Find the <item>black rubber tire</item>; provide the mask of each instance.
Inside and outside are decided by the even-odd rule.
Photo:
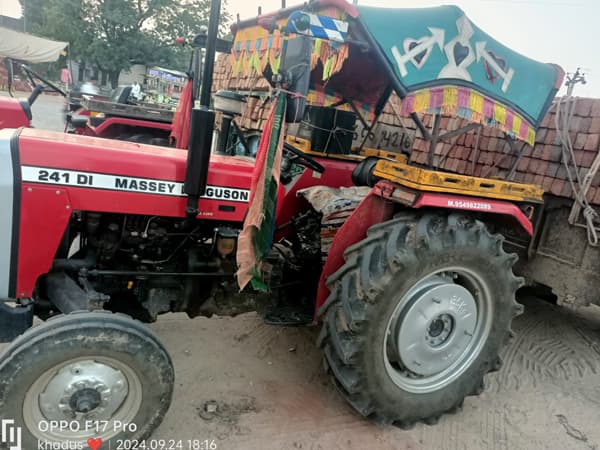
[[[132,422],[138,426],[134,433],[122,432],[104,442],[101,449],[116,448],[118,439],[142,440],[150,436],[162,421],[171,404],[174,382],[174,370],[170,356],[153,332],[145,325],[126,316],[105,311],[90,312],[82,311],[62,316],[57,316],[38,326],[33,327],[13,342],[0,359],[0,417],[15,420],[15,425],[22,428],[23,449],[38,449],[38,440],[26,426],[23,416],[23,403],[28,389],[44,372],[64,361],[83,356],[98,357],[111,357],[126,365],[135,372],[142,385],[142,400],[138,413]],[[89,437],[97,437],[93,429]],[[87,443],[82,440],[84,449]]]
[[[485,373],[500,369],[499,349],[509,340],[511,320],[524,309],[515,300],[515,292],[524,282],[511,271],[518,256],[505,253],[502,247],[503,236],[490,234],[484,224],[461,214],[421,214],[411,212],[403,213],[393,220],[372,227],[364,240],[348,248],[344,254],[346,263],[327,280],[331,294],[318,313],[324,322],[318,343],[324,352],[324,367],[332,374],[336,386],[349,403],[362,415],[381,423],[410,428],[417,420],[432,424],[444,413],[455,411],[461,407],[465,396],[478,394],[483,390]],[[422,277],[448,266],[461,264],[483,277],[493,293],[493,322],[485,343],[471,365],[456,379],[440,389],[426,393],[413,393],[402,389],[392,381],[385,369],[383,347],[386,325],[402,296]]]

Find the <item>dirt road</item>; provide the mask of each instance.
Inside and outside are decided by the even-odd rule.
[[[435,427],[421,424],[409,431],[374,425],[356,416],[339,397],[323,373],[319,351],[314,347],[317,329],[272,328],[266,325],[254,314],[231,318],[189,320],[180,315],[166,315],[153,325],[172,353],[178,376],[174,402],[167,418],[155,435],[160,438],[215,439],[220,449],[505,449],[595,449],[600,442],[600,428],[596,427],[600,404],[600,315],[589,321],[582,318],[596,312],[590,308],[575,313],[538,301],[527,299],[526,313],[517,319],[514,326],[517,336],[503,353],[505,364],[501,371],[487,377],[488,389],[479,397],[468,397],[462,411],[455,415],[444,416]],[[217,402],[217,413],[206,415],[206,402]]]

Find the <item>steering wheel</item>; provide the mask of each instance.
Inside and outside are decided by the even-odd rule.
[[[53,90],[65,97],[68,95],[60,88],[37,73],[25,65],[21,65],[21,69],[25,72],[27,76],[33,85],[35,90],[37,86],[36,79]],[[33,100],[33,101],[37,98],[37,94]],[[32,101],[29,102],[32,103]]]
[[[325,167],[323,166],[310,156],[306,154],[292,145],[286,142],[284,145],[284,152],[288,151],[287,152],[292,155],[287,156],[289,161],[297,164],[302,165],[318,173],[322,173],[325,171]]]

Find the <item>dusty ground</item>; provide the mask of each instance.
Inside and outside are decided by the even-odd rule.
[[[360,418],[340,399],[322,370],[320,353],[315,347],[316,329],[275,328],[267,326],[254,314],[231,318],[187,320],[183,315],[166,315],[153,325],[172,354],[178,376],[174,403],[168,416],[154,436],[163,438],[215,439],[223,449],[494,449],[595,449],[600,442],[600,430],[597,426],[600,398],[598,375],[600,368],[600,315],[591,308],[576,313],[536,300],[526,299],[526,313],[515,320],[514,326],[517,336],[503,353],[504,365],[501,371],[486,378],[488,389],[480,396],[467,398],[462,411],[455,415],[444,416],[436,426],[418,425],[412,430],[405,431],[392,427],[379,427]],[[207,401],[217,401],[218,412],[213,418],[203,413]],[[596,314],[591,322],[583,317]]]
[[[269,327],[253,314],[238,317],[190,320],[179,314],[164,315],[153,326],[173,356],[177,379],[174,402],[168,415],[153,437],[168,439],[214,439],[219,449],[492,449],[597,449],[600,442],[600,428],[596,425],[600,407],[600,316],[595,307],[573,312],[527,298],[525,314],[516,319],[514,326],[517,336],[503,352],[505,364],[501,371],[487,377],[488,389],[479,397],[468,398],[462,411],[455,415],[443,417],[436,426],[417,425],[413,430],[404,431],[391,427],[382,428],[360,418],[340,399],[322,371],[320,353],[314,346],[318,329]],[[33,108],[35,126],[61,129],[62,119],[59,111],[63,100],[57,97],[41,97]],[[216,402],[217,412],[213,415],[204,414],[206,402]]]

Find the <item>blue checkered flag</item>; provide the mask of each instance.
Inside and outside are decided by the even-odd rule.
[[[345,43],[348,33],[348,22],[346,22],[325,16],[320,16],[300,11],[296,11],[289,16],[287,28],[289,32],[316,38],[324,39],[341,43]]]

